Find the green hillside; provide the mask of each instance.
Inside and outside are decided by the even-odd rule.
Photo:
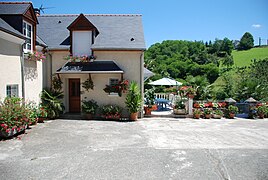
[[[246,66],[250,64],[252,59],[261,59],[268,58],[268,47],[264,47],[260,48],[253,48],[249,50],[245,51],[236,51],[236,50],[232,52],[233,57],[234,59],[235,65],[239,67],[244,66]]]

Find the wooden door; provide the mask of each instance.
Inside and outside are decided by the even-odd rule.
[[[69,79],[69,112],[80,112],[81,106],[80,89],[80,79]]]

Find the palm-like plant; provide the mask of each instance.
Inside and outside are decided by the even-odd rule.
[[[45,88],[41,93],[41,101],[42,99],[41,105],[46,109],[48,113],[48,117],[52,119],[59,117],[59,115],[63,112],[64,108],[64,106],[61,100],[63,97],[63,93],[61,92],[49,90],[45,90]]]
[[[140,90],[136,82],[132,81],[130,84],[127,96],[126,97],[126,101],[125,101],[127,108],[130,113],[137,113],[139,110],[140,112],[142,100]]]

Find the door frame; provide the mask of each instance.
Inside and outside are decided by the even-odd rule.
[[[81,79],[79,78],[68,78],[68,102],[69,112],[71,113],[78,113],[81,112],[81,86],[80,88]],[[74,111],[72,112],[71,109],[70,103],[71,101],[71,86],[70,81],[73,81],[71,80],[75,80],[79,81],[79,88],[80,86],[79,91],[79,103],[80,101],[79,108],[79,112],[74,112]]]

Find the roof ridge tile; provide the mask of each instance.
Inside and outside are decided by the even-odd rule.
[[[0,2],[0,4],[33,4],[31,2],[27,1],[24,1],[20,2]]]
[[[138,16],[143,16],[140,14],[83,14],[86,16],[129,16],[133,17]],[[78,16],[81,14],[46,14],[44,15],[45,14],[38,16],[40,17],[71,17]]]

